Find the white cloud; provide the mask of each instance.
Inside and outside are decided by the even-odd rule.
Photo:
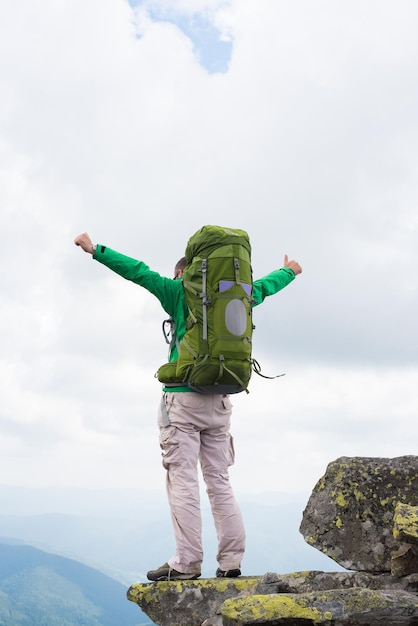
[[[325,470],[327,463],[341,456],[392,457],[415,453],[411,433],[417,408],[416,383],[418,373],[417,368],[393,369],[301,367],[296,363],[289,363],[284,377],[270,382],[253,376],[249,397],[237,396],[234,403],[233,427],[238,450],[237,467],[234,471],[234,481],[254,493],[262,487],[288,493],[301,492],[308,494]],[[266,374],[274,373],[274,364],[266,361],[263,370]]]

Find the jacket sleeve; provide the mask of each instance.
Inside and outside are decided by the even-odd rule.
[[[273,295],[285,287],[294,280],[295,275],[292,269],[283,267],[270,273],[266,276],[253,282],[253,306],[256,306],[262,303],[267,296]]]
[[[103,245],[99,244],[94,253],[93,258],[124,278],[133,282],[143,287],[157,297],[166,312],[172,316],[178,298],[179,286],[180,281],[176,281],[172,279],[162,276],[157,272],[151,270],[148,265],[143,262],[124,255]]]

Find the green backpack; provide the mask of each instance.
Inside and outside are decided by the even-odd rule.
[[[157,374],[158,380],[169,386],[186,385],[196,391],[204,393],[227,394],[237,393],[247,389],[253,365],[251,356],[253,327],[252,318],[252,284],[251,247],[248,234],[241,230],[208,225],[203,227],[189,239],[186,249],[186,267],[183,273],[183,284],[189,311],[186,325],[187,329],[180,346],[178,360],[159,367]]]

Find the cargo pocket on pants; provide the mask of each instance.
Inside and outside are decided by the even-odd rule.
[[[162,463],[164,468],[168,469],[169,464],[175,461],[178,456],[179,445],[175,438],[175,434],[177,429],[173,426],[168,426],[160,428],[159,442],[162,453]]]
[[[234,441],[232,435],[230,435],[228,452],[227,453],[227,464],[228,466],[232,466],[234,464],[235,460],[235,456]]]

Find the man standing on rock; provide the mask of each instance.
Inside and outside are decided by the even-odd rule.
[[[150,581],[197,579],[201,574],[201,564],[203,559],[199,486],[197,466],[200,461],[218,537],[217,577],[238,577],[241,573],[241,563],[245,548],[245,532],[241,514],[229,481],[228,467],[234,463],[234,452],[230,428],[232,405],[228,395],[198,393],[185,386],[175,387],[163,387],[163,399],[159,412],[160,443],[163,457],[163,465],[167,471],[167,490],[176,542],[176,553],[163,565],[147,574]],[[185,334],[188,309],[183,286],[182,277],[186,262],[184,256],[175,266],[174,279],[165,277],[150,269],[145,263],[123,255],[103,245],[94,245],[88,234],[84,233],[75,238],[74,243],[95,259],[123,277],[145,288],[158,298],[164,310],[174,321],[177,339],[180,344]],[[303,270],[297,261],[291,260],[285,254],[283,267],[253,282],[252,302],[253,306],[261,304],[267,296],[273,295],[289,284]],[[177,346],[174,341],[171,347],[170,362],[176,360],[178,353]]]

